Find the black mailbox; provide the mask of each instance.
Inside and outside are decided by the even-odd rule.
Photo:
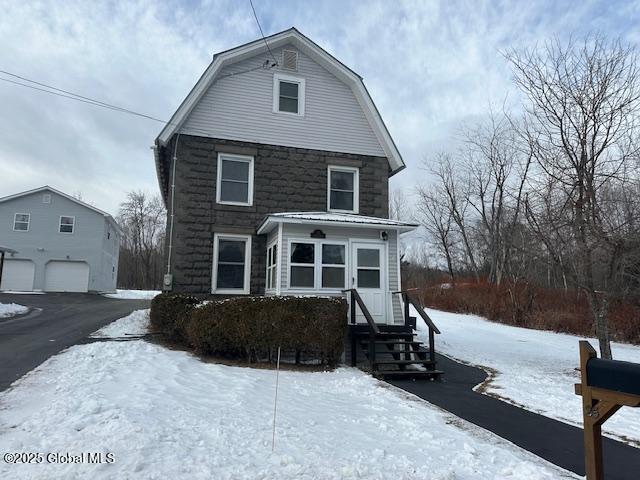
[[[587,382],[588,386],[620,392],[635,395],[640,395],[640,365],[628,362],[612,360],[606,360],[598,358],[591,358],[587,363]]]

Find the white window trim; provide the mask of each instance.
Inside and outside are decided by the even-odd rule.
[[[305,79],[300,77],[281,73],[275,73],[273,83],[273,112],[275,113],[294,116],[305,116],[305,95],[306,83]],[[299,87],[298,90],[298,113],[279,111],[280,81],[283,81],[291,83],[297,83]]]
[[[287,271],[288,273],[288,283],[289,289],[304,291],[316,291],[317,279],[317,264],[318,260],[317,251],[317,242],[312,239],[305,238],[307,239],[289,239],[288,246]],[[291,269],[296,266],[308,268],[310,267],[314,269],[314,287],[292,286],[291,283]],[[292,247],[292,243],[297,243],[314,244],[314,259],[313,263],[293,263],[291,260],[291,256],[293,252]]]
[[[278,276],[278,263],[279,265],[278,255],[280,255],[278,243],[277,238],[267,245],[266,268],[265,287],[265,291],[274,292],[277,290]],[[275,262],[270,266],[268,262],[269,258],[268,251],[274,247],[276,247],[276,255]],[[275,284],[270,287],[267,287],[269,281],[270,275],[270,270],[276,270]]]
[[[252,156],[241,155],[219,152],[217,160],[216,200],[216,203],[220,204],[242,206],[253,206],[254,171],[254,157]],[[239,161],[249,163],[248,194],[248,201],[246,202],[222,201],[220,196],[221,194],[222,170],[222,160],[224,159],[235,161]]]
[[[353,167],[333,165],[329,165],[327,172],[327,212],[352,213],[359,214],[359,168]],[[331,207],[331,171],[337,171],[354,173],[354,197],[353,202],[354,208],[353,210],[333,209]]]
[[[252,239],[251,235],[230,234],[220,233],[215,233],[214,237],[212,271],[212,279],[211,290],[213,294],[249,294],[250,290],[251,254],[251,245]],[[243,240],[246,242],[245,251],[245,261],[244,284],[242,289],[216,289],[217,281],[218,253],[219,249],[218,245],[220,239],[225,240]]]
[[[75,222],[76,218],[75,216],[67,215],[61,215],[59,218],[58,233],[67,235],[71,235],[74,234],[75,230]],[[62,219],[63,217],[67,218],[71,218],[73,219],[73,223],[71,224],[72,228],[72,232],[63,232],[61,231],[62,223]],[[69,224],[64,224],[67,225]]]
[[[348,288],[349,260],[349,245],[348,241],[329,239],[291,238],[288,241],[288,254],[286,259],[287,277],[287,286],[289,291],[336,293],[340,293],[344,288]],[[344,284],[343,288],[328,287],[326,288],[322,287],[322,266],[333,267],[344,267],[345,273]],[[291,266],[298,266],[309,267],[313,266],[314,270],[314,287],[291,286]],[[307,264],[291,263],[292,243],[301,243],[314,244],[314,264]],[[322,264],[322,244],[337,245],[345,246],[345,265],[329,264]]]
[[[13,231],[22,232],[28,232],[30,229],[30,213],[14,213]],[[28,220],[29,221],[25,222],[22,221],[18,223],[27,223],[27,229],[25,230],[16,229],[16,223],[18,214],[19,215],[24,215],[28,216]]]

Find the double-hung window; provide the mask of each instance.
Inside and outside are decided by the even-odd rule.
[[[304,116],[305,110],[305,79],[293,76],[277,73],[274,75],[273,96],[273,111],[276,113],[283,113],[301,116]]]
[[[251,241],[251,236],[247,235],[236,235],[214,234],[214,256],[212,282],[212,293],[249,294]]]
[[[75,218],[74,216],[61,216],[59,224],[59,233],[66,233],[71,234],[74,232]]]
[[[14,222],[13,231],[28,231],[30,223],[30,213],[15,213],[14,218]]]
[[[354,213],[358,213],[359,207],[359,172],[358,168],[348,167],[328,166],[328,210],[332,211]]]
[[[346,245],[323,241],[311,242],[299,242],[293,241],[290,245],[291,252],[290,256],[289,287],[293,289],[311,289],[315,290],[328,289],[334,290],[345,288],[346,268]]]
[[[277,248],[277,244],[273,244],[267,248],[267,261],[266,284],[266,289],[271,290],[276,289],[277,285]]]
[[[302,288],[313,289],[315,286],[315,243],[291,242],[290,269],[290,286],[293,288]]]
[[[251,206],[253,202],[254,157],[249,156],[221,153],[218,155],[217,170],[217,176],[216,197],[217,203],[234,205]]]
[[[322,244],[322,261],[321,284],[322,288],[330,288],[345,289],[345,245],[335,244]]]

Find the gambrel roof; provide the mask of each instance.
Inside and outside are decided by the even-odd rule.
[[[292,28],[266,37],[266,42],[272,50],[290,43],[307,55],[347,85],[352,91],[362,109],[369,124],[388,159],[390,176],[405,168],[404,162],[383,120],[363,82],[362,77],[346,66],[296,29]],[[217,54],[213,58],[212,62],[160,133],[156,140],[156,148],[166,146],[174,134],[179,132],[192,111],[216,79],[221,70],[229,65],[263,53],[267,52],[267,47],[263,38]],[[159,177],[163,170],[159,164],[160,159],[156,150],[156,160]]]

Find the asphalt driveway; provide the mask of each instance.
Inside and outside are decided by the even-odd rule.
[[[90,334],[100,328],[136,310],[148,308],[150,300],[120,300],[92,294],[71,294],[17,295],[0,293],[0,303],[15,303],[30,307],[32,311],[25,315],[0,320],[0,391],[5,390],[13,382],[55,354],[68,347],[81,342]]]

